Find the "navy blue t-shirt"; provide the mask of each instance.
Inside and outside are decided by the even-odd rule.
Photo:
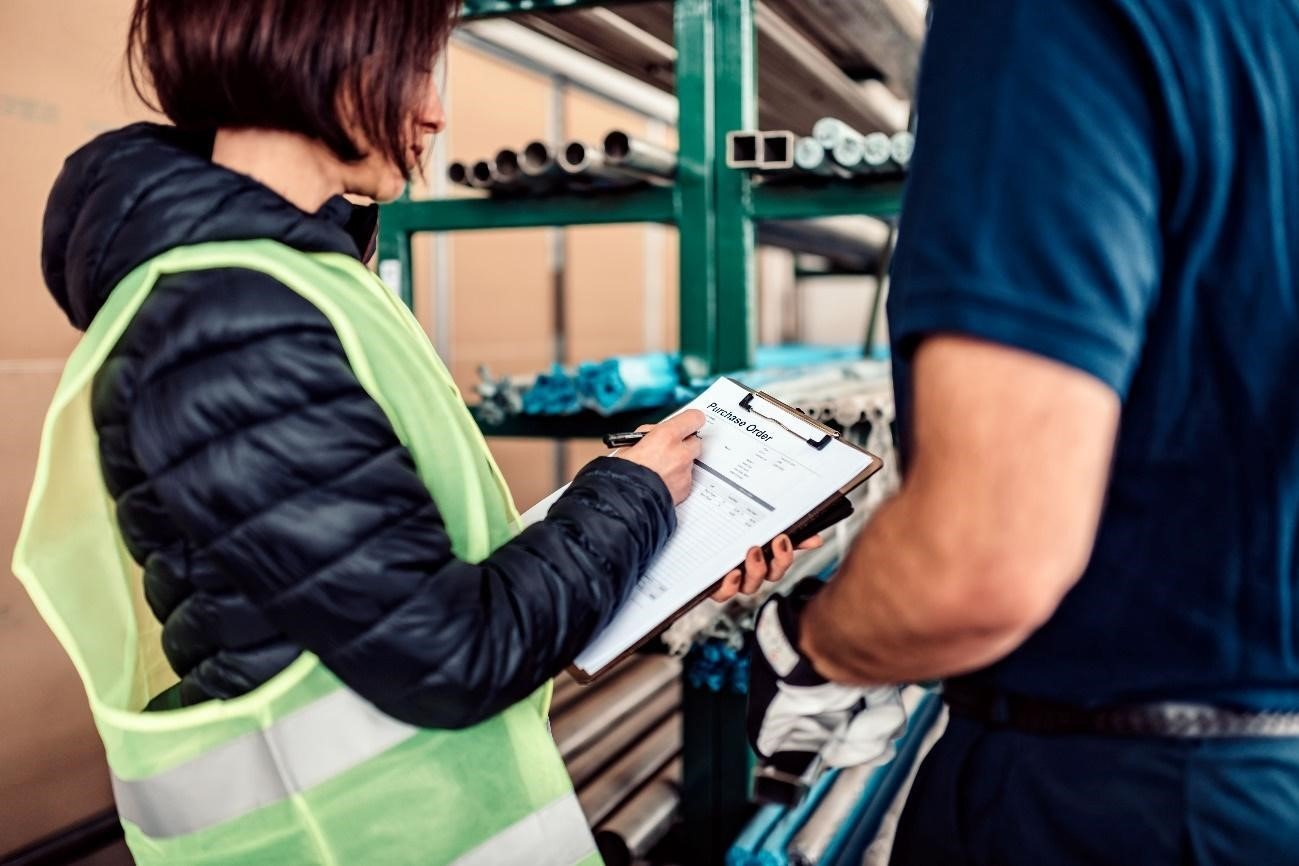
[[[1299,0],[938,0],[920,79],[917,147],[905,199],[889,304],[902,430],[909,424],[909,357],[926,334],[969,334],[1055,359],[1101,379],[1122,398],[1122,417],[1112,478],[1091,564],[1050,621],[1008,658],[973,677],[1011,692],[1089,705],[1126,700],[1195,699],[1246,707],[1299,707],[1299,185]]]

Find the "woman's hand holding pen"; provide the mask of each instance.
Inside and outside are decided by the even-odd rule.
[[[677,505],[690,495],[693,463],[701,452],[702,440],[695,434],[705,424],[705,415],[697,410],[687,410],[657,425],[640,427],[637,432],[644,435],[633,446],[616,450],[615,455],[650,468],[662,477]],[[769,562],[760,547],[750,548],[742,566],[727,574],[718,590],[711,597],[717,601],[726,601],[741,593],[754,594],[765,581],[780,581],[793,563],[795,550],[810,550],[821,546],[824,539],[819,535],[808,538],[795,547],[788,535],[780,535],[772,542]]]
[[[637,463],[657,473],[665,483],[676,505],[687,499],[691,489],[694,460],[701,454],[702,441],[695,433],[704,426],[706,419],[702,412],[692,409],[680,413],[654,426],[639,428],[646,434],[635,445],[616,451],[614,456]]]

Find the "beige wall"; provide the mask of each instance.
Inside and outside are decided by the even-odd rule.
[[[128,105],[118,72],[125,30],[125,2],[48,2],[38,0],[5,0],[0,5],[0,163],[3,167],[5,207],[0,208],[0,260],[5,261],[5,314],[0,320],[0,556],[8,564],[32,474],[40,423],[65,357],[77,337],[44,289],[39,271],[40,223],[45,196],[66,155],[97,132],[143,115]],[[0,579],[0,785],[0,853],[110,804],[110,797],[100,749],[74,672],[6,566]]]
[[[3,0],[0,4],[0,164],[4,165],[6,207],[0,209],[0,260],[6,262],[5,313],[0,322],[0,557],[8,562],[30,482],[40,423],[63,361],[77,338],[43,287],[39,267],[40,223],[45,197],[64,157],[99,131],[145,116],[123,84],[120,58],[130,0]],[[101,750],[71,667],[6,566],[0,580],[0,742],[0,855],[110,804]],[[477,364],[488,363],[496,373],[531,372],[549,363],[552,350],[551,280],[546,229],[456,235],[451,242],[452,370],[466,394],[476,379]],[[574,229],[567,236],[571,360],[644,349],[645,337],[639,312],[645,296],[646,230],[641,226]],[[446,142],[452,156],[476,157],[544,135],[548,81],[454,46],[449,83],[451,120]],[[554,486],[552,443],[495,440],[491,443],[522,505],[530,504]],[[644,122],[585,95],[567,96],[568,134],[596,138],[615,125],[643,132]],[[672,238],[663,244],[661,344],[675,345],[675,250]],[[418,244],[416,301],[426,326],[432,329],[431,242]],[[599,449],[569,445],[574,468]]]
[[[494,375],[529,373],[548,367],[554,357],[554,278],[550,229],[456,233],[449,242],[451,341],[449,365],[460,387],[469,395],[484,363]],[[651,241],[649,226],[594,226],[569,229],[562,233],[568,341],[566,363],[646,350],[651,345],[671,349],[677,344],[675,233],[658,227],[659,238]],[[492,155],[503,146],[521,147],[530,140],[547,136],[552,85],[545,77],[508,66],[469,49],[454,46],[449,59],[448,91],[449,123],[442,143],[449,159],[469,162]],[[554,444],[546,441],[493,439],[490,444],[521,508],[535,503],[556,486]],[[598,141],[612,128],[622,128],[643,136],[649,131],[645,119],[589,95],[569,90],[562,99],[563,137]],[[416,238],[415,293],[421,321],[433,333],[433,287],[428,280],[436,253],[428,239]],[[654,319],[660,326],[657,334],[647,337],[643,315],[647,294],[647,257],[657,255],[655,296],[661,299]],[[567,465],[574,470],[601,451],[598,443],[586,441],[567,444]]]

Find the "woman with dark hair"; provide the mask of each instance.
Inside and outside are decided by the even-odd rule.
[[[584,467],[544,520],[516,534],[512,501],[449,376],[411,316],[362,264],[371,255],[377,209],[349,205],[341,193],[393,199],[418,164],[425,139],[445,124],[431,71],[453,21],[456,0],[336,0],[327,5],[279,0],[137,0],[128,55],[136,89],[150,88],[173,126],[138,124],[98,137],[69,158],[50,196],[44,225],[43,268],[50,291],[84,338],[71,358],[51,408],[15,568],[79,669],[107,752],[119,811],[137,863],[568,864],[599,861],[545,721],[550,681],[608,619],[673,530],[674,504],[688,496],[702,415],[690,411],[656,427],[640,444]],[[756,550],[728,580],[725,596],[784,574],[794,553],[783,536],[769,566]]]

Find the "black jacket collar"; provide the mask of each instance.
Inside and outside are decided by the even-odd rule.
[[[174,247],[212,241],[270,238],[307,252],[342,252],[366,261],[373,253],[378,207],[354,205],[337,196],[313,214],[305,213],[259,182],[210,162],[212,134],[184,132],[169,126],[139,123],[99,136],[69,157],[54,185],[47,204],[43,228],[42,265],[48,289],[75,327],[85,330],[114,286],[137,265]]]

